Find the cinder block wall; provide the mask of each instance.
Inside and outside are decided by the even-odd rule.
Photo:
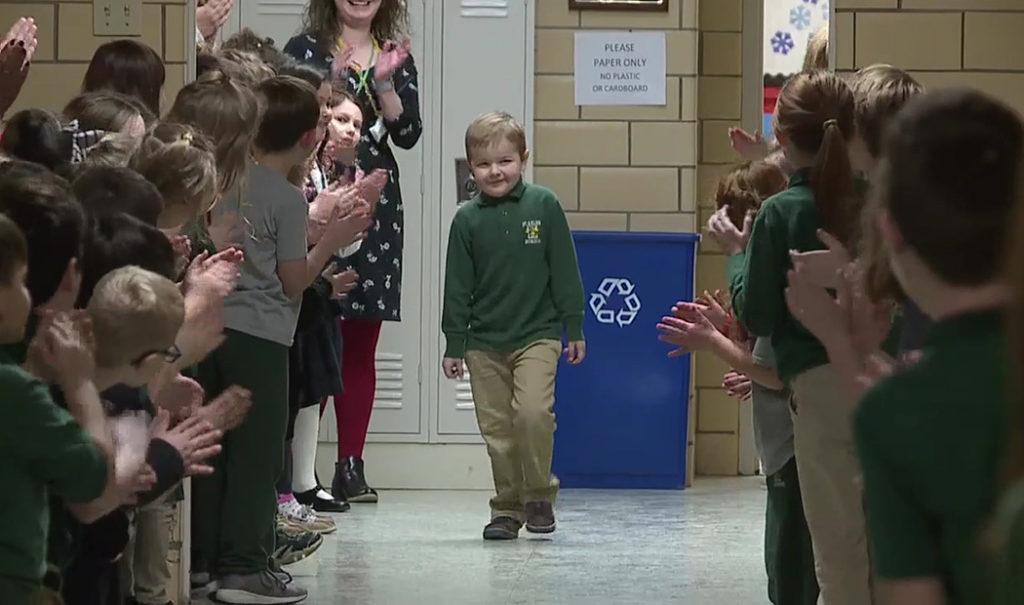
[[[93,4],[91,0],[52,1],[42,0],[15,2],[0,0],[0,27],[4,31],[20,16],[33,16],[38,26],[40,43],[26,84],[12,112],[21,108],[36,107],[58,110],[79,91],[86,67],[97,47],[115,38],[93,36]],[[143,17],[143,34],[139,39],[159,52],[167,64],[167,79],[164,91],[164,109],[168,108],[185,81],[187,25],[185,0],[145,0]]]
[[[1024,113],[1024,0],[837,0],[837,65],[840,70],[850,70],[879,62],[889,63],[911,71],[926,87],[971,86],[996,95]]]
[[[741,120],[743,65],[742,54],[744,25],[742,0],[701,0],[699,10],[700,50],[700,76],[698,82],[698,113],[701,134],[699,151],[698,184],[699,226],[704,225],[713,208],[713,196],[720,176],[734,166],[741,158],[731,150],[727,137],[728,128],[739,124]],[[696,396],[696,474],[701,475],[736,475],[739,468],[739,403],[721,388],[722,376],[730,369],[711,353],[699,353],[694,356]],[[713,243],[706,241],[701,244],[697,267],[697,292],[728,288],[725,282],[725,258]],[[755,29],[760,30],[760,24],[751,24]],[[750,75],[760,80],[760,73]]]
[[[535,180],[553,189],[563,202],[572,228],[623,231],[693,231],[696,225],[697,107],[697,0],[672,0],[668,13],[646,13],[611,11],[570,11],[566,0],[537,0],[534,152]],[[577,107],[574,103],[573,72],[573,31],[648,29],[667,31],[667,107]]]

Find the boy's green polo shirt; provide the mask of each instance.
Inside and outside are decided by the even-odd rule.
[[[0,603],[20,603],[39,586],[45,572],[49,510],[48,495],[54,494],[73,502],[92,501],[103,493],[107,478],[107,464],[104,456],[74,418],[65,410],[55,405],[46,386],[16,365],[10,356],[0,350],[0,481],[5,495],[0,502]]]
[[[544,187],[520,181],[505,197],[495,198],[479,194],[460,208],[452,222],[448,248],[442,328],[447,340],[446,357],[463,358],[467,349],[495,352],[510,352],[541,339],[561,340],[563,326],[569,341],[583,341],[584,294],[572,235],[564,213],[554,193]]]
[[[937,576],[945,585],[952,604],[974,605],[987,602],[981,559],[980,533],[993,510],[1007,418],[1008,393],[1007,348],[1002,310],[963,314],[935,324],[922,360],[903,371],[880,382],[865,395],[855,415],[854,428],[857,447],[864,474],[866,510],[874,569],[883,580]]]

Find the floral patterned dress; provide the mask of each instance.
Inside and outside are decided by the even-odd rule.
[[[347,260],[347,267],[355,270],[360,277],[359,286],[343,300],[343,318],[401,321],[401,294],[404,224],[403,202],[399,184],[399,168],[390,146],[391,142],[403,149],[411,149],[420,139],[422,132],[417,70],[411,56],[396,71],[393,80],[395,90],[402,100],[403,111],[396,121],[387,121],[379,114],[380,102],[371,73],[357,73],[351,70],[345,73],[349,89],[358,99],[364,113],[362,136],[358,152],[358,164],[367,174],[378,168],[387,170],[389,177],[376,210],[376,219],[360,249]],[[329,71],[334,58],[309,35],[299,35],[289,40],[284,49],[285,54]]]

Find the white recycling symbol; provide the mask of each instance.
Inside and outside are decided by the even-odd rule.
[[[621,327],[629,325],[634,321],[641,308],[641,302],[635,291],[635,287],[629,279],[609,277],[603,279],[597,291],[590,295],[589,305],[599,323],[606,324],[617,324]],[[617,310],[613,308],[608,308],[610,300],[614,297],[621,299],[621,307]]]

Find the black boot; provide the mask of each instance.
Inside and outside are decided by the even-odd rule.
[[[336,464],[335,474],[332,483],[332,494],[337,498],[344,497],[348,502],[359,503],[378,503],[378,495],[376,491],[368,486],[365,479],[363,462],[360,458],[349,457]]]

